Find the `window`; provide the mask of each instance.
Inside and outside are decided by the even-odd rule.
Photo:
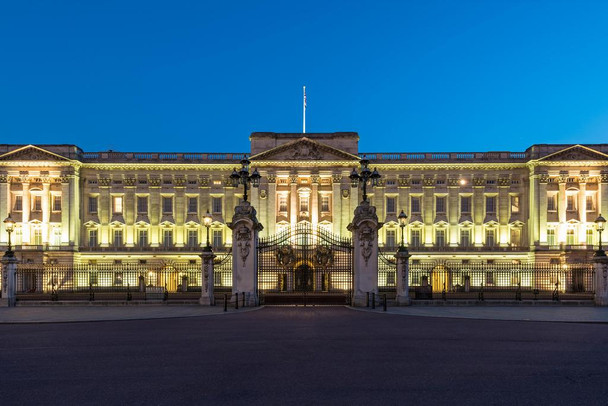
[[[16,195],[15,198],[13,207],[13,211],[22,211],[22,196],[20,195]]]
[[[138,231],[138,239],[137,243],[139,247],[146,247],[148,244],[148,230],[143,229]]]
[[[113,196],[113,213],[117,214],[121,214],[123,211],[123,197],[121,196]]]
[[[286,213],[287,211],[287,196],[283,194],[279,194],[281,195],[278,195],[278,200],[279,212],[282,213]]]
[[[162,209],[164,214],[172,214],[173,212],[173,198],[170,196],[163,196],[162,201]]]
[[[554,194],[552,194],[547,196],[547,210],[550,211],[555,211],[557,210],[557,206],[556,204],[557,196]]]
[[[496,197],[494,196],[486,196],[486,213],[495,213],[496,211]]]
[[[163,230],[163,246],[166,248],[172,247],[173,243],[173,230]]]
[[[188,200],[188,213],[197,213],[198,211],[198,198],[196,197],[189,197]]]
[[[148,212],[148,197],[146,196],[138,196],[137,199],[137,213],[142,214],[147,214]]]
[[[485,245],[489,247],[494,247],[495,245],[495,229],[486,229],[485,234]]]
[[[33,195],[32,207],[32,211],[37,212],[41,211],[42,210],[42,206],[41,201],[42,203],[41,196],[37,195],[36,195],[34,197]]]
[[[419,229],[413,229],[411,230],[410,241],[410,246],[415,247],[420,247],[421,245],[421,230]]]
[[[517,247],[521,245],[521,229],[519,228],[511,228],[510,233],[510,242],[511,246]]]
[[[94,230],[89,230],[88,246],[90,247],[94,247],[98,245],[98,230],[96,229],[92,229]]]
[[[309,196],[301,196],[300,199],[300,211],[303,212],[308,212],[309,210]]]
[[[466,228],[460,230],[460,246],[463,247],[469,247],[470,245],[470,239],[471,233],[470,229]]]
[[[592,195],[587,195],[586,198],[586,211],[594,211],[595,209],[594,200]]]
[[[435,230],[435,245],[438,247],[445,247],[446,243],[445,236],[445,229],[439,229]]]
[[[395,248],[396,246],[396,230],[392,229],[388,229],[387,231],[386,229],[386,237],[385,246],[388,248]]]
[[[593,229],[587,229],[586,232],[586,244],[589,245],[593,245]]]
[[[198,240],[198,230],[188,230],[188,247],[196,247],[199,245]]]
[[[52,228],[51,239],[51,245],[58,246],[62,245],[61,244],[61,228],[59,227],[54,227]]]
[[[95,196],[90,196],[88,200],[88,203],[89,213],[97,213],[98,209],[98,198]]]
[[[220,197],[212,197],[212,213],[215,214],[221,214],[222,212],[222,198]]]
[[[420,197],[414,196],[412,196],[411,199],[411,213],[419,213],[421,212],[420,201]]]
[[[34,239],[33,241],[34,245],[42,245],[42,230],[38,228],[35,228],[34,231]]]
[[[122,246],[123,244],[123,232],[120,228],[119,230],[114,230],[113,235],[113,246],[118,247]]]
[[[547,232],[547,244],[550,245],[556,245],[555,230],[556,229],[548,229]]]
[[[223,235],[222,230],[213,230],[213,238],[212,245],[214,249],[218,249],[222,247],[223,247]]]
[[[461,206],[461,213],[470,213],[471,211],[471,197],[469,196],[461,196],[460,200]]]
[[[436,203],[436,213],[445,213],[446,209],[445,204],[446,198],[443,196],[437,196],[435,201]]]
[[[389,213],[395,213],[396,211],[396,198],[394,197],[387,197],[386,200],[386,212]]]
[[[571,194],[568,194],[567,197],[567,211],[574,211],[576,210],[575,195]]]
[[[569,228],[568,230],[567,228],[566,240],[566,244],[569,245],[575,245],[576,243],[575,234],[574,232],[575,230],[571,228]]]
[[[520,209],[520,200],[519,195],[514,195],[512,196],[511,197],[511,213],[519,213]]]
[[[324,212],[330,212],[330,199],[329,195],[322,195],[321,198],[321,211]]]
[[[61,195],[53,195],[52,200],[52,211],[61,211],[61,201],[62,203]]]

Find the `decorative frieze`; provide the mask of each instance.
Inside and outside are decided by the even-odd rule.
[[[423,186],[426,187],[434,187],[435,185],[435,177],[433,176],[425,176],[423,179]]]
[[[473,180],[473,186],[477,187],[481,187],[486,185],[486,181],[485,178],[481,177],[474,177]]]
[[[332,179],[333,183],[340,183],[342,179],[342,174],[337,173],[333,173],[335,174],[332,174]]]

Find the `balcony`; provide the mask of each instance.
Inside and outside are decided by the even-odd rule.
[[[112,246],[106,247],[96,246],[92,247],[86,246],[79,247],[79,252],[92,252],[125,253],[148,252],[181,253],[199,253],[203,251],[204,245],[191,247],[190,246],[178,247],[167,247],[161,246],[155,247],[147,246],[141,247],[137,246],[133,247],[119,246]],[[225,245],[220,247],[213,247],[213,253],[227,253],[231,251],[231,247]]]

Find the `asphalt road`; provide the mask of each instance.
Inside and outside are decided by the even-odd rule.
[[[177,319],[25,325],[0,325],[0,405],[143,404],[349,404],[415,404],[608,405],[608,324],[596,324],[496,321],[415,317],[364,312],[341,308],[267,308],[246,313]]]

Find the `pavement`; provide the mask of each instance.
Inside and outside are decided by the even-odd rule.
[[[30,306],[7,308],[0,308],[0,324],[59,323],[88,322],[104,321],[139,320],[198,317],[246,312],[260,308],[242,308],[238,310],[230,308],[225,313],[222,306],[176,305],[144,305],[140,306],[42,306],[38,307]]]
[[[227,312],[223,312],[223,306],[208,307],[195,305],[143,305],[141,306],[33,306],[9,308],[0,308],[0,324],[93,322],[99,321],[140,320],[196,317],[240,313],[261,308],[242,308],[238,310],[229,307]],[[383,312],[381,306],[373,310],[366,308],[353,308],[354,310],[394,315],[425,317],[491,320],[526,321],[584,323],[608,323],[608,307],[564,306],[550,306],[546,307],[536,306],[432,306],[426,307],[411,306],[407,307],[388,307],[387,312]]]
[[[550,323],[423,317],[357,311],[342,307],[284,307],[264,307],[255,311],[229,310],[226,315],[85,323],[0,324],[0,397],[2,406],[55,405],[173,405],[177,404],[228,405],[419,405],[603,405],[607,405],[608,323]],[[117,309],[66,309],[75,312],[176,312],[206,314],[210,311],[169,305],[132,309],[128,306]],[[30,308],[17,308],[2,312],[39,310]],[[511,310],[519,312],[533,311],[519,307]]]

